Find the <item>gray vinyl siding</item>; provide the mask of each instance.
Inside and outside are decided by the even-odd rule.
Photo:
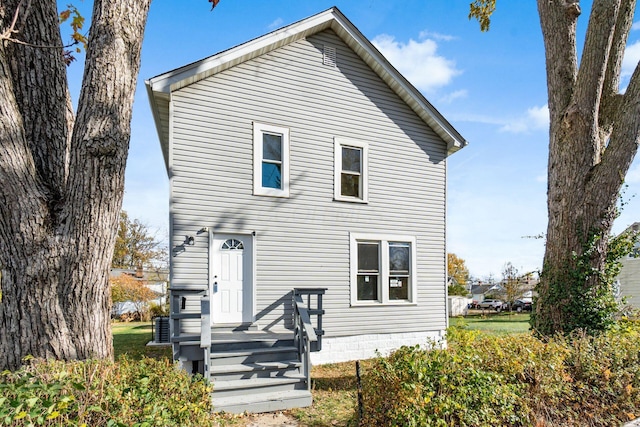
[[[620,284],[621,295],[627,298],[626,303],[637,309],[640,308],[640,258],[625,257],[621,260],[622,268],[618,276]]]
[[[294,287],[326,287],[324,327],[328,336],[437,330],[446,328],[445,216],[446,144],[374,73],[330,30],[284,47],[181,89],[172,94],[171,167],[171,207],[173,246],[181,244],[186,235],[193,235],[204,226],[221,233],[256,233],[256,320],[260,327],[274,327],[290,321],[289,294]],[[349,232],[416,236],[418,302],[414,305],[350,307]],[[290,198],[253,196],[253,121],[290,128]],[[369,144],[368,174],[369,204],[334,201],[334,137],[355,139]],[[208,253],[207,234],[196,235],[196,244],[173,257],[173,286],[207,285]],[[322,65],[322,48],[325,43],[337,49],[337,68]]]

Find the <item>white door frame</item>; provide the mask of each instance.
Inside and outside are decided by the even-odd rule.
[[[223,324],[214,322],[213,305],[214,285],[216,281],[215,277],[218,273],[214,271],[214,257],[218,252],[214,245],[217,239],[225,241],[230,238],[234,238],[242,241],[244,246],[243,259],[243,306],[242,323],[253,323],[255,319],[256,305],[256,291],[255,286],[256,280],[256,240],[255,233],[216,233],[210,230],[209,233],[208,280],[211,308],[211,324]]]

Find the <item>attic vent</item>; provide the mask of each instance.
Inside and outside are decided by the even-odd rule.
[[[336,51],[335,47],[331,47],[325,45],[323,51],[323,64],[328,66],[335,67],[336,65]]]

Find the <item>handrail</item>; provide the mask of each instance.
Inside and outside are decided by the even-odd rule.
[[[310,351],[314,352],[321,351],[322,347],[322,338],[324,334],[322,317],[323,318],[324,313],[323,304],[323,296],[327,289],[325,288],[295,288],[293,293],[295,301],[301,302],[304,307],[305,296],[306,298],[306,312],[310,320],[312,316],[315,316],[316,324],[314,330],[317,339],[313,340]],[[312,305],[315,301],[315,306]]]
[[[172,301],[170,315],[170,333],[174,356],[174,358],[178,358],[180,351],[180,346],[185,344],[194,345],[198,340],[204,356],[203,367],[205,378],[208,378],[209,368],[210,363],[209,359],[211,344],[210,307],[208,292],[208,287],[204,286],[194,286],[190,287],[170,287],[171,297]],[[200,321],[200,332],[198,335],[182,334],[181,322],[188,319],[195,321]],[[187,300],[191,298],[196,298],[200,295],[200,312],[194,311],[182,312],[186,307]]]
[[[318,338],[310,319],[309,313],[307,309],[304,304],[303,298],[299,295],[295,295],[294,298],[298,320],[303,329],[305,334],[310,342],[318,341]]]
[[[311,368],[310,357],[311,341],[317,341],[317,336],[311,323],[309,315],[301,296],[294,294],[293,300],[294,312],[294,341],[298,348],[298,354],[302,363],[303,374],[305,375],[308,390],[311,390]]]
[[[201,299],[201,317],[200,315],[201,323],[201,331],[200,348],[206,348],[211,346],[211,332],[210,309],[210,302],[209,297],[203,296]]]
[[[203,374],[204,378],[209,379],[210,377],[210,365],[211,343],[211,332],[210,309],[210,302],[209,297],[205,295],[201,299],[201,331],[200,346],[203,350]]]
[[[308,391],[311,387],[311,372],[310,351],[321,351],[321,340],[324,333],[322,329],[322,316],[325,312],[322,308],[322,297],[326,290],[323,288],[296,288],[293,292],[294,334],[294,341],[298,348],[299,357],[302,364],[303,374],[305,375]],[[311,308],[311,295],[316,295],[317,308]],[[317,328],[314,328],[311,322],[311,315],[317,316]],[[307,302],[306,306],[303,296],[307,295]]]

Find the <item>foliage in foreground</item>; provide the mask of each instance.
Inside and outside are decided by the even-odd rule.
[[[364,415],[361,425],[376,426],[605,426],[619,425],[640,416],[640,323],[622,322],[615,329],[596,336],[577,334],[567,337],[557,337],[543,341],[528,334],[512,336],[492,337],[473,331],[451,328],[448,335],[449,349],[428,351],[417,347],[403,347],[388,358],[378,358],[363,377]]]
[[[146,358],[134,361],[123,356],[117,363],[95,360],[80,362],[32,361],[15,372],[3,371],[0,386],[0,425],[23,426],[165,426],[213,426],[210,411],[210,387],[201,379],[195,378],[176,368],[169,361]]]
[[[558,319],[543,310],[542,312],[534,311],[531,316],[531,326],[544,336],[555,332],[567,332],[582,330],[592,333],[606,330],[613,327],[622,307],[616,299],[616,280],[622,268],[621,260],[632,252],[634,246],[638,239],[638,234],[634,231],[627,231],[617,236],[611,236],[606,244],[607,250],[603,269],[593,268],[593,260],[596,259],[603,243],[597,231],[593,231],[585,237],[586,241],[582,248],[581,254],[572,253],[571,260],[553,274],[557,277],[561,277],[560,284],[551,286],[545,290],[538,285],[537,289],[540,296],[545,295],[546,306],[561,308],[564,315],[561,328],[559,328]],[[547,275],[546,266],[541,277]]]

